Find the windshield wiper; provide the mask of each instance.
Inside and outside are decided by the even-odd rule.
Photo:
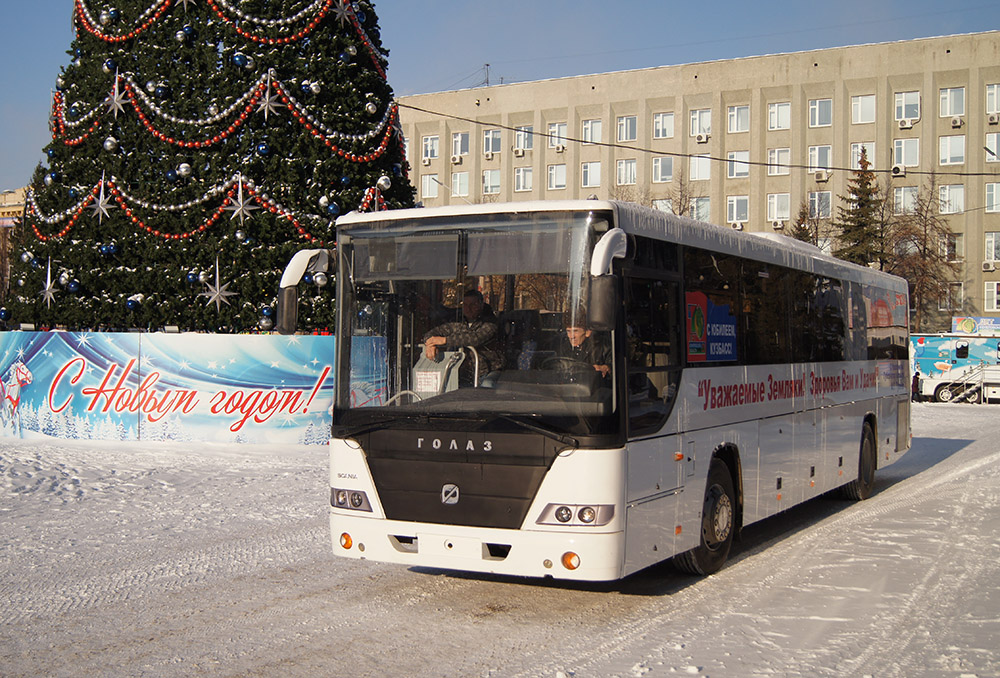
[[[498,415],[499,419],[512,423],[524,429],[540,434],[556,441],[575,448],[580,446],[579,440],[571,436],[565,435],[534,423],[506,415]]]

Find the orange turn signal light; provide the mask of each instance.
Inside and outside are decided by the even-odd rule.
[[[567,552],[562,555],[561,561],[563,566],[568,570],[576,570],[580,565],[580,558],[575,552]]]
[[[353,545],[353,541],[351,537],[348,533],[342,533],[340,537],[340,545],[345,549],[350,549]]]

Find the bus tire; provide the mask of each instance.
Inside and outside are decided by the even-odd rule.
[[[876,466],[876,446],[874,434],[871,424],[866,421],[863,426],[858,465],[858,477],[843,487],[843,494],[849,499],[860,501],[870,497],[874,486]]]
[[[736,498],[731,474],[726,463],[717,458],[713,458],[709,468],[702,513],[700,546],[674,557],[674,565],[680,570],[689,574],[708,575],[720,570],[728,558],[736,527]]]
[[[935,391],[934,397],[937,402],[947,403],[952,401],[954,397],[954,393],[949,384],[945,384],[938,387]]]

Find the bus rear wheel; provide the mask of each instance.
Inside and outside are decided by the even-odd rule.
[[[681,571],[692,574],[705,575],[711,574],[721,569],[728,557],[734,536],[736,515],[736,499],[732,478],[726,463],[715,457],[710,464],[703,506],[701,528],[701,541],[698,547],[674,557],[674,565]]]
[[[858,465],[858,477],[853,481],[843,487],[843,493],[847,498],[859,501],[870,498],[874,485],[876,466],[876,447],[874,433],[870,422],[865,422],[863,426]]]
[[[935,399],[939,402],[945,403],[953,400],[955,393],[949,384],[945,384],[940,386],[939,386],[935,392]]]

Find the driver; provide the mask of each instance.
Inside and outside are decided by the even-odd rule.
[[[607,377],[610,371],[611,353],[606,344],[593,335],[592,331],[588,326],[585,313],[578,311],[567,323],[565,329],[566,336],[560,342],[556,350],[559,357],[566,358],[580,363],[592,365],[603,377]]]
[[[467,346],[475,347],[479,357],[479,377],[480,382],[488,373],[503,368],[503,358],[498,346],[498,324],[492,311],[484,302],[482,293],[474,289],[465,291],[462,308],[464,321],[444,323],[428,331],[424,337],[425,351],[426,358],[437,360],[440,351],[453,350]],[[459,369],[459,384],[466,385],[473,385],[474,360],[470,358],[464,361]]]

